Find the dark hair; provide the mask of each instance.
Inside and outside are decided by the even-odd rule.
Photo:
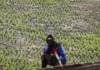
[[[49,34],[46,39],[46,43],[49,39],[53,41],[55,40],[53,36],[54,35]]]

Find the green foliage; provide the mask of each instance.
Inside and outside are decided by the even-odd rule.
[[[72,64],[90,62],[95,61],[100,59],[100,53],[99,55],[100,49],[100,18],[99,14],[100,14],[99,10],[100,4],[100,0],[19,0],[0,0],[0,64],[3,64],[3,70],[32,70],[36,69],[36,70],[41,67],[41,61],[40,61],[42,53],[42,49],[45,45],[46,41],[45,43],[46,36],[49,34],[53,34],[56,37],[57,41],[61,42],[64,46],[65,50],[68,60],[68,64]]]

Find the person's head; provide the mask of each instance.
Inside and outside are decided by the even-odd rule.
[[[54,41],[54,38],[51,34],[47,36],[46,41],[48,44],[48,45],[52,45]]]

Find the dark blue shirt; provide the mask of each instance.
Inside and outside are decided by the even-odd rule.
[[[59,46],[55,48],[55,49],[59,56],[61,60],[66,60],[66,55],[64,51],[64,47],[61,45],[59,45]],[[50,47],[47,43],[45,50],[46,54],[50,55],[52,51],[53,47]]]

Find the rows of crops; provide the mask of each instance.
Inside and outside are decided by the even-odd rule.
[[[0,0],[0,65],[2,64],[4,70],[32,70],[37,68],[41,68],[41,61],[42,49],[45,45],[45,39],[48,34],[53,34],[55,37],[57,41],[61,42],[64,46],[68,62],[66,63],[69,64],[73,64],[89,62],[93,62],[97,60],[100,60],[100,16],[100,0]]]

